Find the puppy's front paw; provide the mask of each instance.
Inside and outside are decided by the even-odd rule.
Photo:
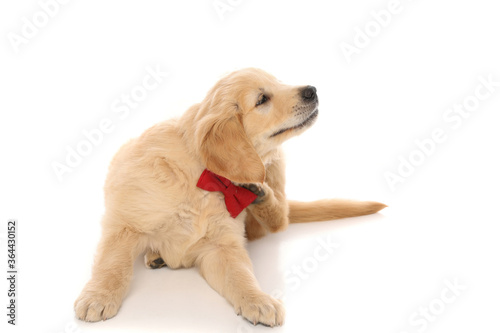
[[[76,316],[81,320],[91,322],[95,322],[112,318],[117,314],[121,304],[121,299],[122,298],[105,291],[100,292],[92,291],[88,291],[84,289],[76,301],[74,305]]]
[[[240,186],[245,188],[257,195],[257,197],[254,201],[253,204],[257,204],[262,202],[264,199],[266,194],[266,190],[264,188],[264,184],[251,183],[249,184],[241,184]]]
[[[235,310],[238,315],[241,315],[255,325],[259,323],[272,327],[276,326],[280,326],[283,324],[285,315],[285,310],[281,301],[277,300],[266,294],[261,294],[256,296],[246,296],[242,297],[241,302],[235,305]]]

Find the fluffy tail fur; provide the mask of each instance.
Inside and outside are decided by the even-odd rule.
[[[379,211],[387,206],[381,203],[370,201],[360,201],[341,199],[328,199],[310,202],[301,202],[288,200],[289,208],[289,223],[297,223],[319,221],[326,221],[348,217],[352,217],[371,214]]]

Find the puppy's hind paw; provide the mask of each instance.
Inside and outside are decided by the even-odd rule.
[[[153,269],[157,269],[162,267],[167,266],[166,264],[159,254],[155,252],[150,251],[145,254],[144,259],[145,264],[146,268]]]

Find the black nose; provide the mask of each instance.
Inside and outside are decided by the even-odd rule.
[[[311,85],[304,87],[301,93],[302,99],[307,102],[312,102],[317,100],[316,88],[313,86],[309,86]]]

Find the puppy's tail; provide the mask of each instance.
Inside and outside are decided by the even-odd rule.
[[[288,200],[289,208],[289,223],[298,223],[320,221],[325,221],[349,217],[352,217],[376,213],[387,206],[381,203],[370,201],[360,201],[341,199],[328,199],[310,202],[301,202]]]

